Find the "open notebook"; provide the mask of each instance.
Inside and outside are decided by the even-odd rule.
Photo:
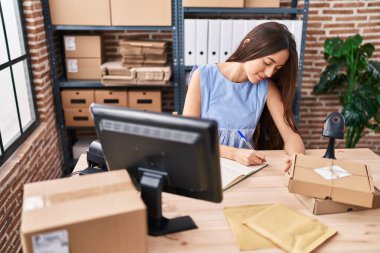
[[[259,165],[250,166],[246,166],[232,160],[223,158],[220,158],[221,171],[222,179],[222,186],[223,190],[225,190],[237,183],[256,172],[267,166],[269,164],[264,163]]]

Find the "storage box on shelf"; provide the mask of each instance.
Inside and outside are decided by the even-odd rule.
[[[143,110],[160,112],[162,111],[161,100],[161,91],[147,90],[129,90],[128,95],[129,107],[135,109]]]
[[[66,75],[69,80],[73,79],[84,80],[100,80],[101,76],[100,67],[102,63],[103,55],[102,45],[100,36],[64,35],[64,45],[66,61]]]
[[[63,107],[65,122],[65,126],[76,127],[80,127],[93,126],[93,122],[90,114],[89,109],[90,104],[94,102],[94,90],[62,90],[61,93],[61,98]]]

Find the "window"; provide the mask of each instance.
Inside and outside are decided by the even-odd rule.
[[[0,0],[0,165],[2,165],[5,161],[17,148],[33,130],[37,124],[36,106],[35,101],[34,91],[31,86],[31,73],[29,55],[26,48],[26,43],[24,35],[24,28],[21,13],[21,6],[19,0]]]

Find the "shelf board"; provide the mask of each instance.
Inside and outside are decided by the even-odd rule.
[[[128,30],[142,30],[147,31],[151,30],[156,31],[156,30],[165,31],[172,31],[174,28],[171,26],[87,26],[67,25],[53,25],[50,27],[54,30],[58,30],[65,31],[65,30],[72,31],[86,31],[90,30],[105,31],[109,31]]]
[[[188,7],[184,7],[184,13],[237,13],[235,14],[242,13],[250,13],[255,14],[253,13],[266,14],[300,14],[304,11],[303,9],[295,8],[202,8]]]
[[[168,85],[153,85],[148,83],[146,84],[134,84],[122,86],[104,86],[100,81],[96,80],[67,80],[63,79],[59,81],[60,88],[86,88],[107,89],[115,89],[136,88],[158,88],[171,87],[174,85],[171,83]]]

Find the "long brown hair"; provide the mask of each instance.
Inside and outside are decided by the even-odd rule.
[[[267,22],[257,26],[246,35],[235,52],[227,59],[227,62],[245,62],[270,55],[285,49],[289,50],[289,58],[283,67],[276,72],[271,78],[279,90],[282,97],[284,108],[284,120],[296,133],[296,128],[293,117],[292,106],[296,91],[296,86],[298,70],[298,56],[294,39],[292,34],[290,33],[285,25],[275,22]],[[284,143],[280,135],[268,110],[267,106],[265,106],[253,137],[255,148],[263,150],[268,149],[283,149]]]

